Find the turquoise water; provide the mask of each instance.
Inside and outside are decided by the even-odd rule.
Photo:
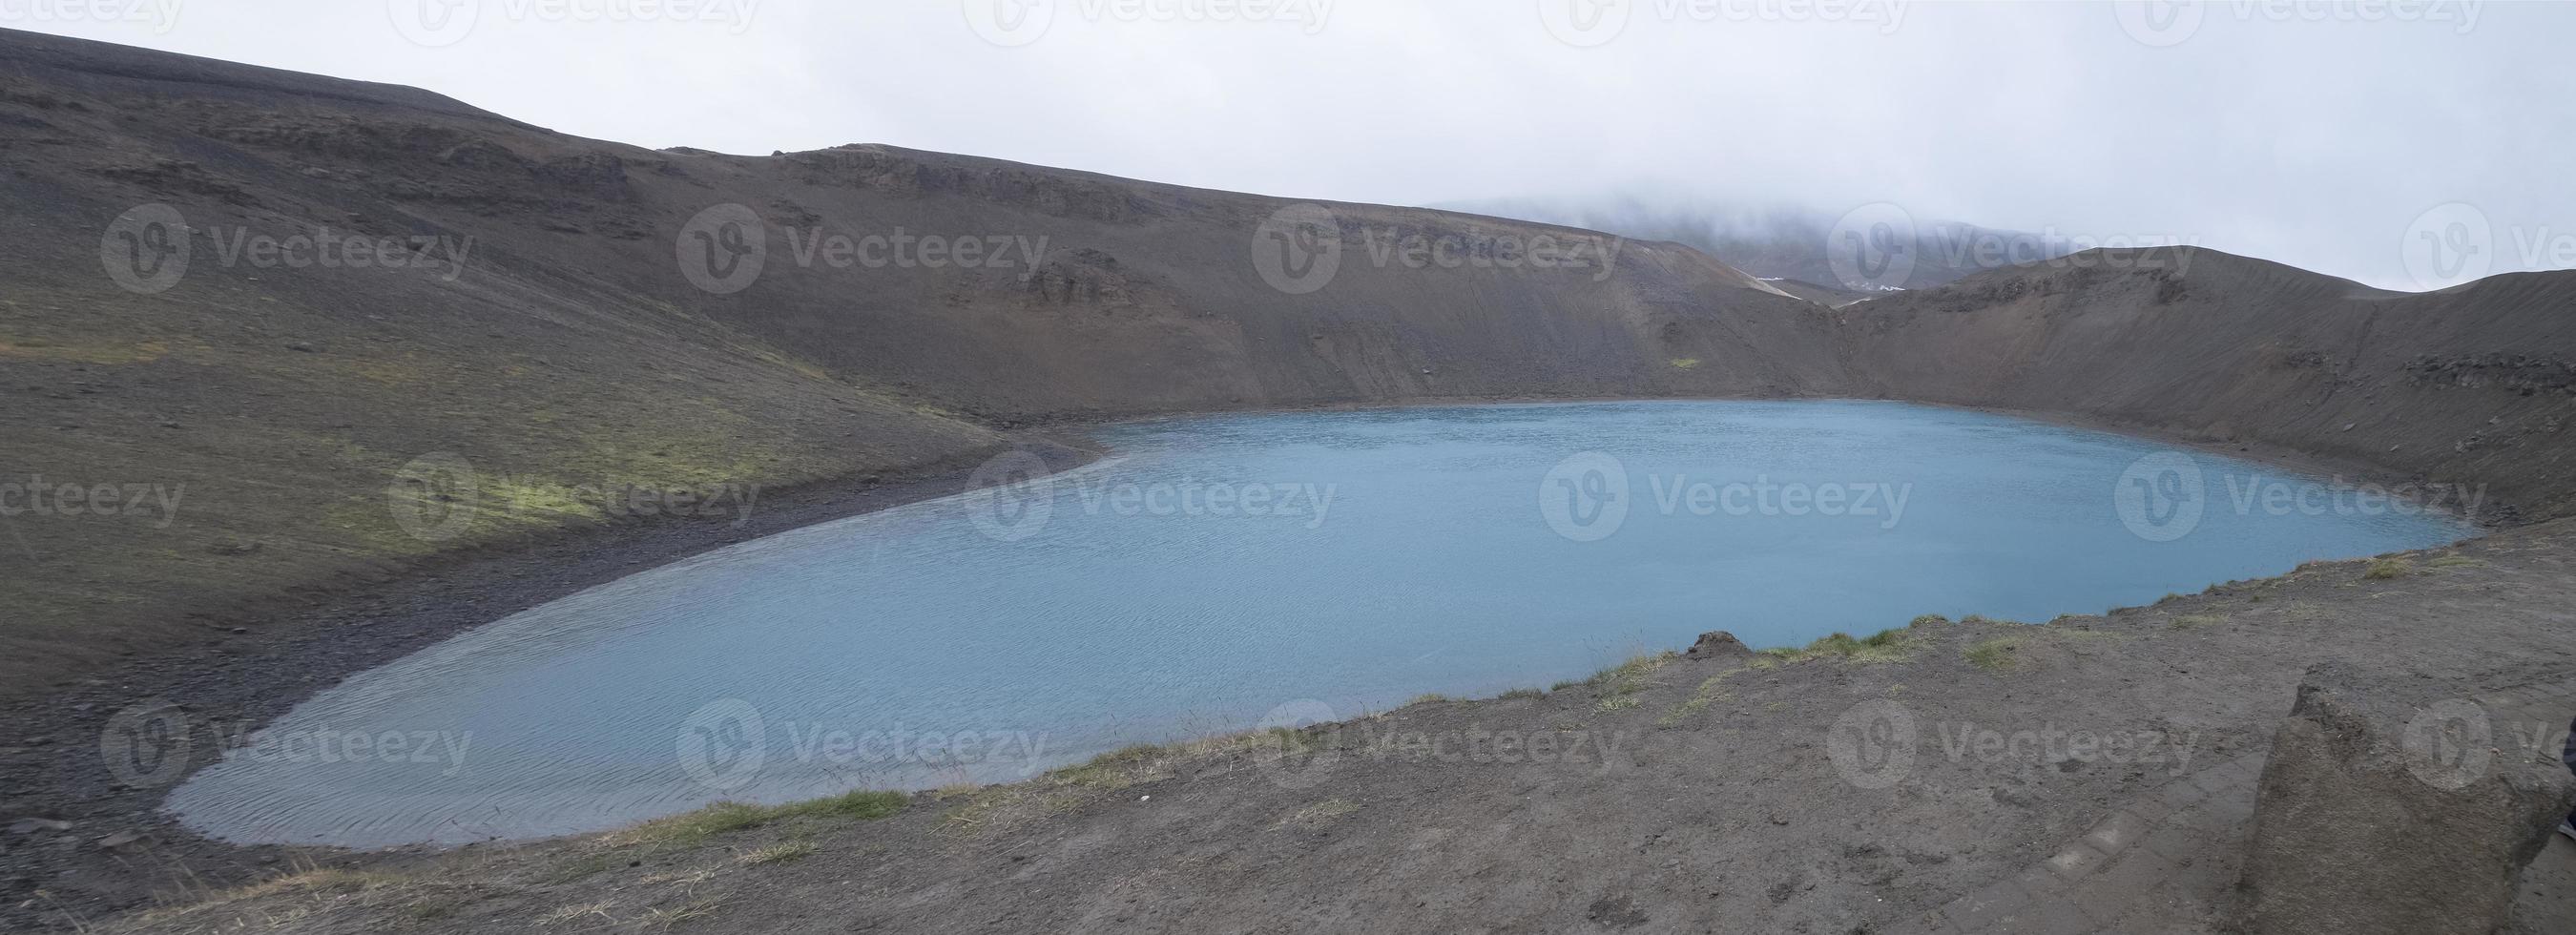
[[[1580,677],[1637,651],[1682,647],[1703,630],[1730,630],[1755,646],[1798,644],[1837,630],[1866,634],[1929,612],[2040,621],[2289,570],[2300,562],[2440,544],[2471,533],[2458,519],[2370,505],[2279,469],[1989,414],[1873,402],[1632,402],[1220,416],[1126,425],[1098,433],[1114,457],[1066,475],[1031,481],[1009,460],[991,467],[1008,486],[789,532],[632,576],[465,633],[318,695],[176,790],[169,804],[193,827],[232,840],[369,846],[582,832],[724,800],[785,801],[847,790],[1004,781],[1124,745],[1392,708],[1426,691],[1473,697]]]

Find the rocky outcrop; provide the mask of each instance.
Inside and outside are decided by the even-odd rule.
[[[2241,880],[2243,929],[2253,933],[2489,933],[2506,925],[2523,871],[2576,800],[2576,778],[2559,765],[2512,762],[2496,754],[2485,708],[2448,697],[2436,683],[2406,675],[2368,675],[2339,665],[2319,665],[2301,683],[2294,709],[2278,729],[2263,775]]]
[[[1685,654],[1686,658],[1697,659],[1747,658],[1755,655],[1754,651],[1729,632],[1723,631],[1711,631],[1700,635]]]

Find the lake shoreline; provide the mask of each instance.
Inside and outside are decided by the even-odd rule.
[[[216,881],[248,878],[316,852],[312,848],[241,844],[201,836],[161,809],[170,791],[219,757],[223,744],[258,730],[334,684],[469,630],[620,578],[758,538],[952,495],[971,488],[978,468],[1003,451],[1030,451],[1058,472],[1097,462],[1104,453],[1076,430],[1056,427],[1018,434],[1017,441],[919,465],[764,491],[747,517],[683,518],[595,526],[460,550],[380,583],[322,595],[306,610],[281,613],[259,631],[233,628],[213,651],[184,646],[134,658],[69,684],[0,701],[0,822],[40,819],[70,822],[65,845],[13,847],[0,852],[0,880],[76,877],[99,882],[95,889],[53,894],[67,908],[88,916],[135,906],[168,882],[132,873],[127,855],[96,843],[111,834],[138,833],[159,858],[187,865],[192,876]],[[162,715],[173,711],[187,727],[186,763],[129,779],[107,767],[103,737]],[[0,923],[8,923],[20,908],[0,903]],[[372,854],[434,849],[394,848]]]
[[[184,650],[140,658],[69,688],[12,700],[0,713],[0,744],[33,739],[5,758],[13,791],[0,818],[44,817],[73,821],[78,846],[66,852],[19,848],[0,858],[0,871],[37,880],[80,868],[90,877],[118,878],[103,865],[121,863],[118,853],[92,845],[98,837],[129,830],[148,836],[156,850],[211,880],[247,878],[309,849],[229,843],[199,836],[159,809],[168,792],[214,758],[224,738],[245,735],[340,681],[467,630],[619,578],[751,539],[954,494],[968,488],[978,466],[1002,449],[988,448],[870,481],[863,475],[766,493],[750,521],[740,528],[689,520],[598,527],[486,547],[383,584],[324,596],[317,608],[297,615],[309,623],[278,628],[289,636],[267,645],[218,650],[232,665],[220,671],[200,671],[201,652]],[[2089,417],[1896,400],[1843,397],[1696,398],[1428,398],[1394,405],[1347,403],[1145,414],[1100,420],[1041,422],[1022,432],[1015,448],[1036,452],[1058,473],[1092,463],[1105,455],[1086,433],[1105,427],[1215,415],[1416,409],[1479,405],[1638,402],[1871,402],[1966,410],[2163,442],[2321,476],[2388,478],[2392,472],[2272,447],[2202,440]],[[165,699],[176,703],[196,732],[187,767],[143,785],[123,784],[103,768],[94,742],[117,715]],[[148,891],[137,885],[110,890],[80,905],[111,911],[143,899]],[[326,848],[322,853],[426,853],[441,848],[413,846],[365,852]]]

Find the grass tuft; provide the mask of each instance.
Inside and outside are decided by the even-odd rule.
[[[1704,679],[1694,691],[1693,696],[1658,719],[1657,724],[1662,727],[1677,727],[1690,716],[1719,700],[1731,700],[1733,696],[1722,688],[1722,684],[1727,677],[1751,667],[1729,669]]]
[[[2402,577],[2413,571],[2412,561],[2401,557],[2376,559],[2368,565],[2363,576],[2365,580],[2387,580]]]
[[[791,819],[873,820],[897,813],[909,802],[909,795],[897,792],[859,790],[837,796],[773,806],[727,801],[717,802],[695,811],[643,823],[624,833],[623,838],[629,842],[674,845],[696,844],[716,835],[741,831]]]
[[[1649,686],[1651,674],[1680,658],[1678,653],[1666,651],[1661,653],[1636,655],[1617,665],[1602,670],[1583,682],[1596,690],[1599,711],[1613,711],[1636,707],[1643,703],[1633,695]]]
[[[741,863],[748,865],[762,865],[797,861],[819,852],[819,847],[811,841],[796,840],[781,843],[749,851],[738,858]]]
[[[1893,663],[1909,658],[1912,635],[1907,627],[1880,631],[1862,639],[1838,632],[1819,639],[1802,649],[1775,647],[1761,651],[1767,656],[1780,662],[1802,662],[1817,659],[1834,658],[1866,663]]]
[[[1291,814],[1279,822],[1280,826],[1311,823],[1332,819],[1355,812],[1359,807],[1357,803],[1347,799],[1334,798],[1308,805]]]
[[[1979,641],[1962,650],[1964,657],[1973,665],[1991,671],[2004,671],[2018,667],[2021,659],[2020,654],[2027,644],[2025,638],[2020,636],[2005,636]]]

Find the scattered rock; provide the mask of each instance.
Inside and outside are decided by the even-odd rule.
[[[2241,919],[2246,932],[2487,933],[2504,929],[2519,891],[2521,874],[2576,802],[2576,777],[2558,763],[2535,764],[2497,755],[2485,709],[2444,693],[2439,683],[2407,676],[2376,677],[2330,662],[2309,669],[2290,716],[2279,727],[2263,774],[2239,888],[2245,893]]]
[[[12,835],[26,835],[41,832],[67,832],[74,826],[70,822],[53,819],[30,817],[11,822],[7,830]]]
[[[109,850],[136,850],[149,843],[149,839],[141,832],[128,830],[114,833],[97,839],[97,846]]]
[[[1712,631],[1701,634],[1685,654],[1686,659],[1706,659],[1744,657],[1748,658],[1756,654],[1731,633],[1724,631]]]

